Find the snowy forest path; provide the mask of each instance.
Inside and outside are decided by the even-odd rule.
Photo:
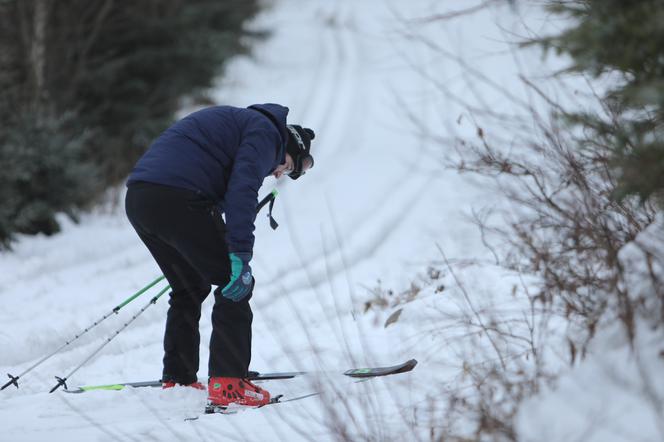
[[[344,178],[345,166],[354,161],[358,152],[363,150],[375,159],[366,163],[367,173],[376,174],[381,167],[381,145],[372,144],[367,129],[367,117],[389,103],[381,103],[387,99],[374,93],[376,72],[384,68],[373,64],[373,55],[368,52],[373,36],[363,31],[357,6],[349,2],[331,2],[318,13],[323,15],[325,25],[317,40],[323,55],[310,76],[311,82],[304,99],[298,100],[305,106],[301,112],[316,130],[319,137],[315,140],[316,160],[321,170],[312,170],[312,179],[317,180],[313,192],[320,192],[320,188],[330,188],[322,195],[318,194],[318,211],[327,214],[333,226],[332,232],[315,232],[320,238],[322,247],[312,248],[304,246],[290,227],[293,223],[289,215],[297,212],[298,202],[292,202],[285,193],[283,198],[287,216],[285,226],[292,244],[297,250],[297,259],[283,263],[262,282],[268,293],[255,301],[260,308],[265,308],[274,303],[284,293],[290,294],[300,289],[316,289],[330,279],[351,271],[347,263],[358,263],[372,256],[400,225],[408,220],[408,215],[423,197],[433,178],[429,175],[417,177],[417,164],[413,164],[370,194],[357,189],[356,197],[364,201],[359,210],[353,211],[331,205],[329,194],[335,192],[335,182]],[[300,184],[281,181],[278,185],[278,189]],[[345,218],[344,226],[336,224],[338,218]],[[309,191],[306,187],[295,191],[299,194]],[[284,282],[283,274],[294,275]]]
[[[384,328],[381,313],[361,313],[372,283],[382,279],[388,287],[408,286],[414,274],[426,267],[433,235],[465,247],[469,241],[455,216],[468,194],[451,175],[440,172],[425,143],[411,128],[404,107],[413,105],[425,121],[433,114],[424,87],[397,54],[392,10],[383,0],[278,0],[257,19],[256,29],[272,31],[268,39],[257,42],[251,57],[239,57],[230,64],[218,91],[218,103],[242,106],[262,102],[282,103],[290,108],[289,122],[314,128],[317,134],[312,146],[317,165],[297,182],[286,179],[275,184],[280,192],[273,212],[281,227],[274,232],[262,218],[256,221],[256,241],[252,263],[257,283],[251,303],[254,315],[251,369],[261,371],[329,370],[336,367],[382,365],[424,354],[416,345],[404,345],[413,332],[409,325]],[[65,223],[62,233],[48,238],[21,238],[14,254],[0,256],[0,293],[5,308],[0,311],[0,372],[17,374],[161,273],[127,220],[120,200],[112,211],[106,207],[84,216],[80,224]],[[11,416],[6,434],[19,439],[23,432],[35,440],[47,433],[60,440],[211,440],[221,438],[232,440],[330,440],[324,400],[298,401],[256,413],[228,417],[223,427],[184,426],[179,422],[163,423],[168,417],[199,412],[206,395],[185,389],[121,392],[103,397],[94,392],[74,397],[45,392],[54,384],[53,376],[67,375],[148,300],[147,295],[21,380],[21,389],[4,389],[0,416]],[[168,300],[165,295],[67,381],[72,385],[158,378],[161,374],[164,329]],[[385,411],[397,416],[409,391],[396,385],[409,380],[410,374],[387,381],[380,379],[340,392],[359,413],[358,440],[365,434],[386,434],[391,430],[372,418]],[[200,324],[200,379],[205,379],[214,296],[204,300]],[[395,2],[413,15],[430,12],[431,1]],[[428,54],[402,42],[415,62],[427,63]],[[296,431],[299,424],[311,428],[314,433]],[[260,195],[275,183],[268,177]],[[422,360],[417,374],[426,373],[427,365]]]

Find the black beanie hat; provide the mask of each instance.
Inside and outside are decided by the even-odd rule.
[[[288,133],[288,140],[286,144],[286,150],[293,160],[295,165],[295,169],[293,173],[289,174],[290,178],[296,179],[304,173],[303,166],[306,160],[310,160],[310,167],[313,167],[314,162],[310,152],[311,140],[315,139],[315,134],[313,130],[309,128],[303,128],[298,125],[287,125]]]
[[[309,154],[311,142],[315,137],[315,134],[313,130],[309,128],[303,128],[298,125],[287,125],[289,132],[289,134],[286,148],[288,153],[295,159],[295,158],[304,153]]]

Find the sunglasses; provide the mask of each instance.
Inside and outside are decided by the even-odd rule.
[[[312,168],[314,164],[314,158],[309,154],[302,154],[293,159],[294,163],[294,168],[288,172],[288,170],[283,173],[287,174],[293,180],[297,179],[306,173],[306,171]]]

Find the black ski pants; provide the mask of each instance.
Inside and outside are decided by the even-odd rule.
[[[214,292],[215,301],[212,313],[212,334],[210,340],[209,376],[247,377],[251,355],[251,327],[253,316],[249,303],[252,293],[237,303],[223,297],[220,290],[229,282],[231,270],[227,246],[224,239],[225,226],[220,214],[211,202],[202,195],[189,190],[141,182],[130,184],[126,195],[125,206],[127,215],[134,228],[153,256],[171,287],[164,339],[163,380],[187,384],[197,380],[200,341],[199,324],[202,303],[209,293],[212,285],[218,286]]]

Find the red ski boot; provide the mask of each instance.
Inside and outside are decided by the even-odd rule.
[[[162,389],[167,389],[172,388],[176,386],[184,386],[193,388],[199,390],[205,390],[205,386],[200,382],[196,382],[189,384],[182,384],[171,381],[163,381],[162,384]]]
[[[210,377],[208,387],[208,412],[215,412],[216,409],[225,410],[229,405],[234,404],[244,406],[259,407],[270,403],[271,396],[269,392],[255,385],[248,380],[235,377]]]

